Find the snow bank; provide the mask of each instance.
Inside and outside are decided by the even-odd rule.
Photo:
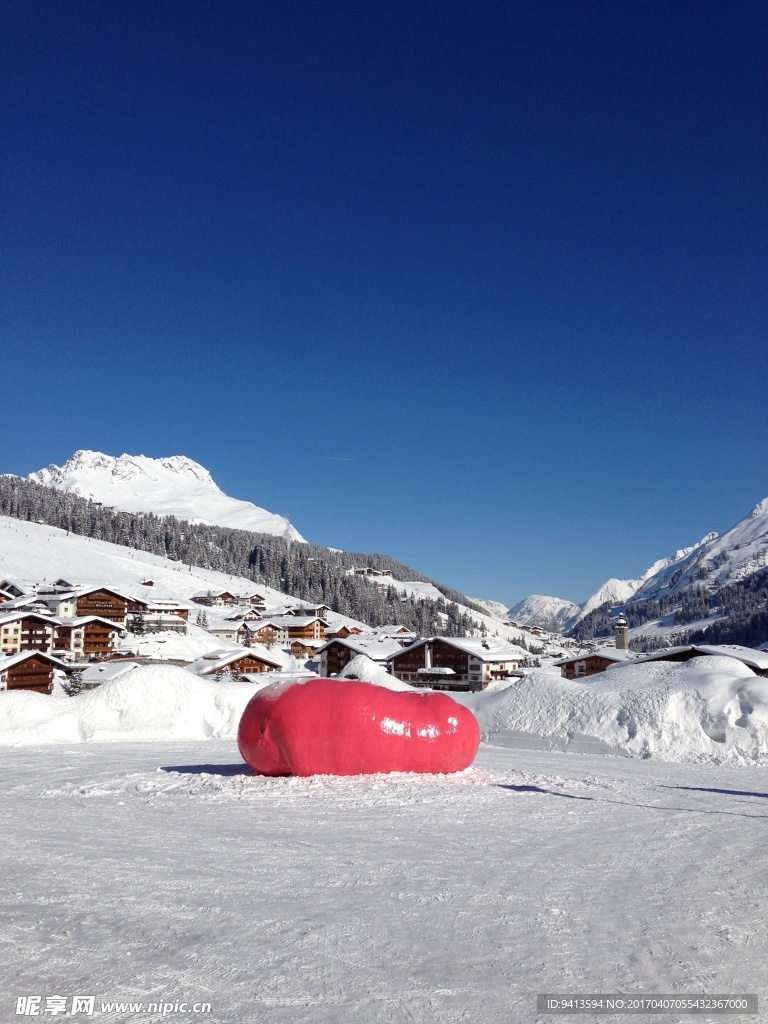
[[[202,739],[235,735],[243,708],[261,685],[241,682],[200,679],[180,667],[156,665],[138,667],[129,674],[74,697],[53,697],[31,692],[0,691],[0,745],[4,746],[106,740]]]
[[[388,673],[386,669],[365,655],[357,655],[348,663],[339,675],[339,678],[354,679],[368,682],[397,691],[414,691],[413,687]]]
[[[627,666],[573,682],[547,671],[533,672],[499,692],[457,695],[458,699],[473,710],[480,721],[483,740],[493,745],[598,752],[671,760],[742,761],[768,761],[768,678],[759,677],[733,657],[698,657],[684,663],[654,662]]]

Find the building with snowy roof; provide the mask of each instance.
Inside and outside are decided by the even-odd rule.
[[[396,651],[402,651],[402,645],[395,639],[388,637],[378,637],[362,634],[342,638],[334,637],[316,651],[319,662],[319,671],[321,676],[331,676],[338,675],[354,657],[363,654],[379,665],[386,666],[389,659]]]
[[[504,678],[517,671],[526,653],[515,645],[494,638],[445,636],[422,639],[394,653],[388,660],[391,673],[399,679],[417,686],[426,686],[436,689],[467,691],[484,689],[491,681]]]

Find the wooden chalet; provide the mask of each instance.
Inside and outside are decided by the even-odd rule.
[[[518,670],[523,652],[517,647],[503,642],[475,637],[432,637],[417,642],[396,652],[388,660],[391,672],[397,678],[416,686],[424,686],[434,689],[468,691],[484,689],[490,681],[507,677]]]
[[[266,610],[266,599],[259,593],[255,591],[250,591],[238,594],[227,590],[209,590],[195,594],[190,598],[194,603],[212,607],[234,607],[248,605],[257,609]]]
[[[26,690],[49,695],[53,692],[54,674],[56,670],[65,670],[66,666],[58,659],[40,651],[28,651],[0,658],[0,690]]]
[[[121,629],[114,622],[95,616],[86,616],[78,619],[64,620],[56,626],[53,642],[53,653],[62,655],[66,653],[77,659],[91,660],[95,658],[104,659],[110,658],[114,651],[115,641]]]
[[[267,645],[276,644],[287,639],[287,632],[279,625],[268,620],[260,620],[256,622],[246,621],[241,624],[237,634],[238,642],[242,643],[246,638],[250,643],[254,641]]]
[[[290,651],[293,656],[297,658],[314,658],[317,652],[324,642],[320,640],[313,640],[295,639],[290,642]]]
[[[78,617],[89,616],[97,616],[117,623],[125,628],[127,622],[128,598],[111,589],[104,587],[96,587],[78,592],[76,602],[76,613]]]
[[[560,668],[562,677],[572,680],[604,672],[614,665],[635,659],[631,652],[624,651],[611,648],[604,648],[598,650],[585,653],[554,662],[555,666]]]
[[[281,670],[283,666],[281,662],[270,658],[261,652],[247,650],[236,652],[209,660],[204,658],[208,663],[197,669],[198,675],[213,675],[219,673],[225,673],[241,675],[248,674],[255,674]]]
[[[328,624],[325,620],[315,616],[303,616],[286,615],[273,617],[271,621],[286,632],[288,641],[296,639],[325,641]]]
[[[391,638],[376,638],[364,635],[345,638],[332,638],[315,652],[319,657],[319,671],[322,676],[337,676],[355,656],[364,655],[383,667],[395,652],[403,649],[397,641]]]
[[[21,611],[0,618],[0,654],[11,654],[34,650],[58,656],[68,654],[75,658],[110,657],[120,628],[116,623],[96,616],[68,619],[63,619],[32,612]]]

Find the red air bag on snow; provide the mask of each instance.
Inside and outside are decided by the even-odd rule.
[[[244,710],[238,729],[238,746],[245,761],[260,774],[309,776],[316,774],[348,775],[397,772],[450,773],[465,769],[472,763],[480,742],[479,724],[471,712],[444,693],[396,691],[358,680],[314,679],[301,683],[277,684],[256,693]]]

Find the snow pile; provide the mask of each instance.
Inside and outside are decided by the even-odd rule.
[[[386,669],[365,655],[354,656],[339,675],[339,678],[356,679],[399,691],[413,691],[413,687],[388,673]]]
[[[53,697],[31,692],[0,691],[0,746],[109,740],[199,739],[234,736],[244,707],[260,686],[243,682],[203,680],[178,666],[140,666],[128,674],[75,697]]]
[[[473,710],[480,721],[483,740],[494,745],[599,752],[672,760],[741,761],[768,762],[768,679],[756,676],[750,669],[731,657],[698,657],[684,663],[652,662],[624,667],[578,681],[570,681],[546,671],[531,673],[499,692],[459,695],[459,699]]]

